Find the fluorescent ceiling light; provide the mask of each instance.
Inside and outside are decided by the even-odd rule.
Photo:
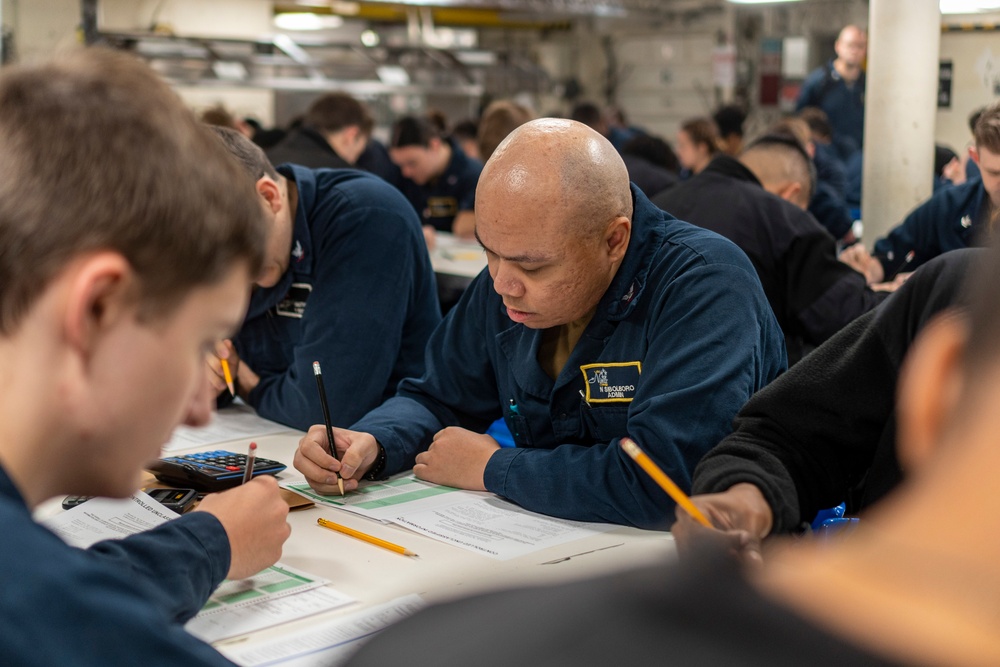
[[[295,0],[295,4],[304,7],[309,7],[332,11],[338,14],[347,15],[357,15],[360,10],[360,3],[353,0]]]
[[[376,68],[376,73],[379,79],[383,84],[395,86],[405,86],[410,84],[410,78],[406,70],[400,66],[390,65],[384,65]]]
[[[1000,9],[1000,0],[940,0],[939,8],[942,14],[967,14],[990,11],[995,11]]]
[[[318,15],[313,13],[303,12],[289,12],[277,14],[274,18],[274,23],[276,27],[285,30],[300,30],[298,31],[333,29],[343,26],[343,20],[340,16],[332,15]]]

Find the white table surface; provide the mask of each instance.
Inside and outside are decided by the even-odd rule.
[[[437,232],[435,248],[430,253],[433,270],[438,275],[453,276],[470,280],[478,275],[487,265],[485,254],[478,242],[460,239],[452,234],[444,232]]]
[[[445,599],[505,586],[562,581],[599,574],[642,564],[672,561],[676,553],[670,533],[618,527],[608,532],[507,561],[498,560],[431,539],[395,525],[385,524],[348,512],[326,507],[313,507],[289,513],[292,535],[284,547],[282,562],[331,580],[334,586],[368,604],[383,602],[408,593],[417,593],[429,600]],[[293,433],[257,438],[259,456],[289,464],[289,469],[280,475],[282,479],[302,478],[290,465],[300,434]],[[419,554],[419,558],[406,557],[315,525],[320,516],[401,545]],[[239,452],[245,450],[247,441],[237,441],[221,447]],[[576,555],[613,545],[621,545],[601,551]],[[543,563],[571,556],[570,560],[548,564]]]
[[[309,573],[329,579],[333,587],[357,599],[356,604],[224,642],[250,645],[256,641],[271,638],[412,593],[434,602],[499,588],[561,582],[609,573],[646,564],[667,563],[675,560],[676,552],[670,533],[617,527],[611,531],[510,560],[501,561],[428,538],[395,525],[381,523],[346,511],[317,506],[289,513],[291,535],[284,547],[281,562]],[[291,465],[301,432],[290,432],[256,438],[258,456],[279,461],[289,466],[279,479],[295,481],[302,477]],[[320,516],[403,546],[419,554],[419,558],[407,557],[316,525]],[[199,447],[171,453],[178,454],[217,449],[246,452],[249,438],[205,447]],[[40,514],[59,510],[56,498]]]

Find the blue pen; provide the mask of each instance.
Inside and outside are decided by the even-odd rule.
[[[518,407],[514,399],[512,397],[509,402],[511,417],[511,422],[514,424],[515,428],[511,428],[512,435],[515,439],[519,439],[521,435],[517,429],[516,431],[516,423],[513,419],[513,416],[520,416]]]

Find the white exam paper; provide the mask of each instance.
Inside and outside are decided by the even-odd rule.
[[[266,667],[274,665],[282,665],[286,667],[333,667],[343,663],[367,640],[386,627],[411,615],[423,607],[426,603],[417,595],[411,594],[345,617],[340,617],[294,633],[246,645],[240,644],[223,645],[215,647],[232,661],[245,667]]]
[[[538,514],[524,509],[491,493],[466,491],[422,481],[407,473],[379,483],[364,483],[360,492],[350,493],[345,497],[317,495],[306,483],[286,482],[281,485],[319,503],[385,522],[394,523],[434,539],[499,560],[507,560],[612,530],[611,524],[578,522]]]
[[[176,427],[171,438],[163,447],[163,451],[167,452],[226,442],[236,440],[253,438],[293,430],[289,427],[263,418],[257,415],[253,408],[242,403],[238,403],[226,407],[214,413],[208,425],[196,428],[181,425]]]
[[[55,515],[42,522],[71,546],[86,548],[99,541],[109,539],[118,539],[153,528],[179,516],[143,492],[138,491],[131,497],[126,499],[94,498],[69,510]]]
[[[279,563],[272,566],[246,579],[225,581],[215,590],[203,609],[184,626],[190,632],[208,643],[256,631],[350,604],[355,599],[328,586],[329,581]]]
[[[402,514],[392,519],[394,523],[435,539],[500,560],[512,559],[550,547],[609,531],[614,527],[608,524],[578,522],[551,517],[531,512],[495,496],[459,500],[447,505]]]

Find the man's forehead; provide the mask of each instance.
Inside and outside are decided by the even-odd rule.
[[[985,163],[1000,166],[1000,152],[995,152],[984,146],[979,146],[977,149],[981,163]]]
[[[534,182],[528,166],[522,161],[511,164],[499,164],[488,176],[486,186],[495,185],[499,186],[508,191],[516,191],[523,192]]]
[[[857,29],[846,29],[839,37],[838,41],[846,44],[859,45],[864,45],[867,41],[867,37],[865,33]]]
[[[541,220],[525,219],[520,216],[507,215],[499,217],[492,216],[488,219],[478,218],[474,235],[484,249],[505,260],[521,263],[544,263],[552,261],[557,258],[560,245],[553,240],[551,230]]]

